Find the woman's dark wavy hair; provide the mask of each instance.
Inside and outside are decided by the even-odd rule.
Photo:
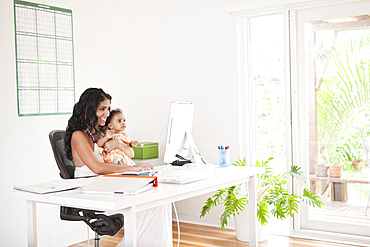
[[[71,139],[73,132],[80,130],[84,130],[89,129],[93,133],[98,131],[95,127],[98,121],[98,119],[96,115],[96,111],[100,103],[101,102],[107,99],[111,101],[112,97],[99,88],[87,88],[81,95],[79,101],[75,104],[73,109],[73,113],[71,117],[68,121],[68,124],[66,129],[65,144],[65,149],[67,157],[72,161]],[[102,128],[101,131],[105,131]]]

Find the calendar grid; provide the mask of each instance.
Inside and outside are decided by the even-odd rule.
[[[18,116],[25,116],[71,114],[75,100],[74,67],[72,17],[72,12],[71,10],[40,4],[16,0],[14,2],[15,24],[16,58],[17,77],[18,105]]]

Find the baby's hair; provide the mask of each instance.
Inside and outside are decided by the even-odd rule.
[[[117,108],[115,109],[110,111],[110,114],[106,121],[106,126],[110,123],[112,119],[115,114],[122,113],[123,115],[123,111],[121,109]]]

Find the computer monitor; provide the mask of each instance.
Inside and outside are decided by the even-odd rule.
[[[171,164],[177,160],[182,160],[177,156],[179,155],[185,158],[187,157],[190,150],[193,156],[194,157],[190,157],[193,163],[200,164],[205,164],[207,163],[201,156],[196,147],[194,140],[192,136],[192,131],[194,108],[194,102],[184,102],[172,101],[170,104],[170,109],[168,121],[167,135],[165,147],[164,158],[164,164]]]

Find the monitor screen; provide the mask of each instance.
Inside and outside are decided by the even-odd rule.
[[[191,134],[193,121],[194,105],[192,102],[182,102],[172,101],[170,105],[170,109],[168,121],[167,135],[165,147],[164,158],[164,163],[167,164],[171,163],[176,160],[180,160],[176,156],[177,154],[185,158],[188,154],[189,150],[189,136],[186,135]]]

